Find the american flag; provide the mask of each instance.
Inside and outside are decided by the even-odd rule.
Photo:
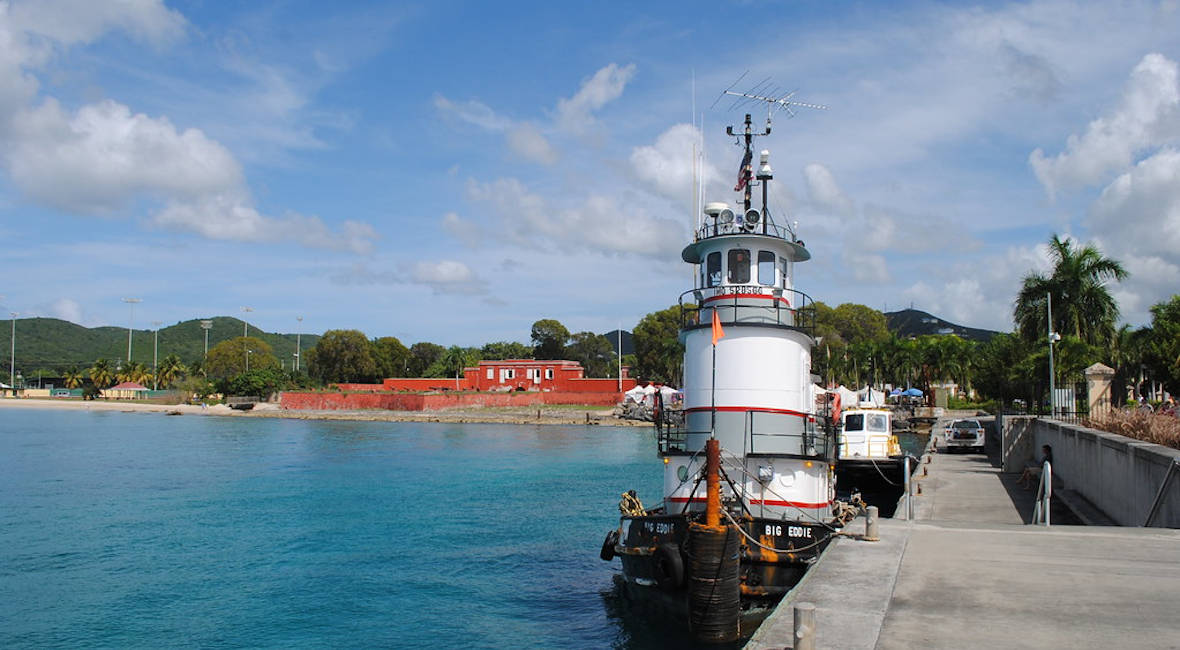
[[[739,176],[737,184],[734,189],[734,191],[741,191],[746,187],[748,175],[752,170],[752,154],[750,150],[747,150],[743,158],[739,171]]]

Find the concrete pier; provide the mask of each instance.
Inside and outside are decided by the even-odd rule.
[[[847,526],[848,536],[837,539],[807,576],[763,623],[746,648],[776,649],[792,647],[794,602],[815,603],[817,648],[1043,648],[1180,647],[1180,617],[1175,616],[1175,603],[1180,602],[1180,530],[1073,525],[1070,511],[1055,502],[1051,527],[1030,526],[1034,492],[1017,485],[1018,475],[999,472],[998,446],[989,457],[977,454],[934,454],[926,477],[917,472],[923,495],[915,497],[915,521],[881,520],[879,542],[858,540],[865,527],[862,519]]]

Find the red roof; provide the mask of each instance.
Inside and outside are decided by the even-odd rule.
[[[136,390],[145,391],[150,390],[145,387],[135,382],[124,382],[111,387],[105,390]]]

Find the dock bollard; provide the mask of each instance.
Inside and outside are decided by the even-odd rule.
[[[866,510],[866,518],[865,541],[880,541],[879,533],[878,516],[879,510],[877,506],[868,506]]]
[[[796,603],[794,610],[794,650],[812,650],[816,649],[815,638],[815,604],[807,602]]]

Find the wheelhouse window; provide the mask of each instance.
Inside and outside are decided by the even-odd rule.
[[[728,282],[731,284],[746,284],[750,282],[750,252],[746,249],[733,249],[728,252]]]
[[[706,287],[714,287],[721,284],[721,252],[713,252],[708,254],[706,261]]]
[[[848,432],[864,430],[864,414],[847,414],[844,420],[844,431]]]
[[[776,283],[776,256],[774,252],[770,251],[758,251],[758,280],[759,284],[767,286],[774,286]]]

